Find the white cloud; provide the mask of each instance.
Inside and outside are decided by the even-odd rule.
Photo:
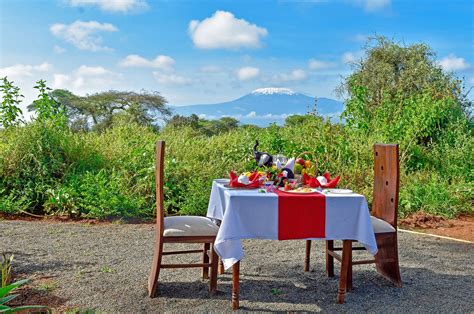
[[[53,49],[56,54],[61,54],[65,52],[66,50],[66,49],[60,46],[56,45],[54,45]]]
[[[243,19],[237,19],[232,13],[224,11],[216,11],[212,16],[201,21],[197,20],[192,20],[189,24],[188,30],[195,46],[202,49],[214,49],[223,48],[227,49],[248,48],[257,48],[261,46],[261,38],[266,36],[268,33],[266,29],[250,23]]]
[[[126,13],[130,11],[144,10],[149,7],[145,0],[66,0],[66,3],[73,7],[94,6],[98,6],[101,10],[111,12],[115,12]]]
[[[126,67],[138,67],[153,68],[157,68],[165,70],[171,70],[175,63],[174,59],[168,56],[164,55],[160,55],[156,56],[153,60],[149,60],[138,55],[128,55],[125,59],[120,62],[120,65]]]
[[[82,65],[70,74],[63,74],[59,73],[54,75],[52,87],[56,89],[67,89],[79,94],[82,94],[91,92],[95,92],[99,90],[109,90],[123,79],[122,75],[109,70],[101,66],[97,66],[95,67]]]
[[[38,65],[34,65],[16,64],[8,67],[0,68],[0,77],[6,76],[10,79],[21,79],[27,77],[31,77],[39,75],[40,73],[44,73],[49,71],[52,69],[52,65],[46,62]]]
[[[109,23],[100,23],[96,21],[83,22],[83,21],[78,20],[70,24],[53,24],[50,28],[51,33],[55,36],[72,44],[81,50],[98,51],[109,51],[113,49],[102,45],[103,38],[96,34],[100,32],[115,32],[119,30],[113,25]]]
[[[273,80],[276,82],[280,83],[291,82],[301,81],[307,79],[308,75],[307,74],[304,70],[300,69],[295,69],[291,71],[292,72],[278,74],[273,76]]]
[[[327,69],[331,68],[335,66],[335,63],[331,62],[323,61],[314,59],[310,59],[308,63],[308,66],[310,70],[314,70],[315,71]]]
[[[255,67],[242,67],[236,71],[236,75],[239,80],[242,81],[246,81],[254,79],[259,76],[260,72],[260,69]]]
[[[352,0],[353,3],[361,7],[363,7],[366,12],[371,12],[378,11],[387,7],[391,5],[391,0]]]
[[[157,82],[164,85],[189,85],[193,83],[193,80],[177,74],[173,73],[166,73],[156,72],[157,71],[153,72],[153,75]]]
[[[451,54],[450,55],[440,60],[438,63],[444,70],[449,71],[455,71],[468,69],[470,66],[470,64],[466,62],[464,58],[456,57],[455,55]]]

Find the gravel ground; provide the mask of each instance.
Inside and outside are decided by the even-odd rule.
[[[127,313],[168,311],[217,312],[230,311],[231,276],[229,272],[218,277],[218,296],[211,297],[207,294],[208,283],[200,279],[200,269],[162,269],[158,297],[152,300],[147,297],[146,284],[153,252],[154,226],[147,224],[110,224],[90,225],[86,224],[14,221],[0,221],[0,250],[15,254],[15,271],[34,279],[30,291],[40,291],[55,308],[61,310],[71,308],[94,309],[110,313],[123,312]],[[393,286],[378,275],[372,266],[364,265],[354,268],[354,290],[346,295],[346,303],[342,305],[335,304],[339,276],[326,278],[323,251],[324,241],[313,241],[312,271],[308,273],[303,272],[305,241],[282,241],[244,240],[246,256],[241,264],[241,310],[259,311],[400,312],[474,312],[474,267],[472,260],[474,253],[474,245],[435,238],[404,233],[399,233],[401,273],[404,286],[400,289]],[[163,260],[171,262],[199,261],[200,254],[165,256]],[[192,245],[168,245],[168,249],[178,249],[196,247]]]

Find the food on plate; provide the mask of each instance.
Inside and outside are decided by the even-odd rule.
[[[311,188],[307,187],[300,187],[296,189],[295,188],[294,192],[301,193],[309,193],[314,191]]]

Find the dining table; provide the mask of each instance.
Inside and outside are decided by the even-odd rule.
[[[214,244],[214,248],[221,259],[226,270],[232,268],[233,277],[232,294],[232,308],[236,310],[239,306],[239,283],[240,261],[244,259],[244,251],[241,239],[300,240],[343,240],[343,248],[341,269],[337,299],[337,303],[343,303],[348,276],[352,276],[351,271],[348,267],[352,252],[352,241],[359,241],[371,255],[375,255],[377,251],[377,245],[366,198],[362,195],[351,191],[327,190],[316,190],[312,193],[306,194],[288,193],[275,188],[267,189],[258,188],[254,189],[236,188],[229,187],[229,179],[213,179],[207,213],[207,217],[216,221],[220,225]]]

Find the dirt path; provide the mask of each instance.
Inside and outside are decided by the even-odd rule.
[[[230,311],[230,300],[231,278],[229,273],[219,277],[218,288],[220,292],[215,298],[208,295],[206,282],[200,280],[200,270],[164,270],[160,278],[159,297],[150,300],[146,294],[146,283],[151,260],[155,226],[149,224],[133,225],[59,223],[15,221],[0,221],[0,250],[15,254],[15,270],[21,277],[26,275],[35,281],[23,293],[29,301],[47,303],[59,310],[70,308],[95,309],[111,313],[120,312],[129,313],[167,311],[213,311],[217,312]],[[335,305],[335,299],[338,283],[338,277],[327,279],[324,272],[323,241],[314,241],[311,272],[303,273],[304,241],[274,241],[252,240],[244,242],[246,256],[242,263],[241,304],[243,310],[282,311],[314,311],[343,312],[351,311],[392,312],[474,312],[472,297],[474,293],[474,267],[472,261],[474,254],[474,245],[404,233],[399,233],[399,242],[403,288],[399,289],[384,280],[368,265],[356,267],[354,273],[354,292],[347,294],[345,305]],[[170,262],[198,261],[200,255],[166,257]],[[175,245],[174,249],[181,249],[182,245]]]
[[[401,221],[401,228],[436,235],[444,236],[474,242],[474,216],[470,216],[462,215],[456,219],[442,219],[441,217],[422,215],[424,214],[416,214]]]

